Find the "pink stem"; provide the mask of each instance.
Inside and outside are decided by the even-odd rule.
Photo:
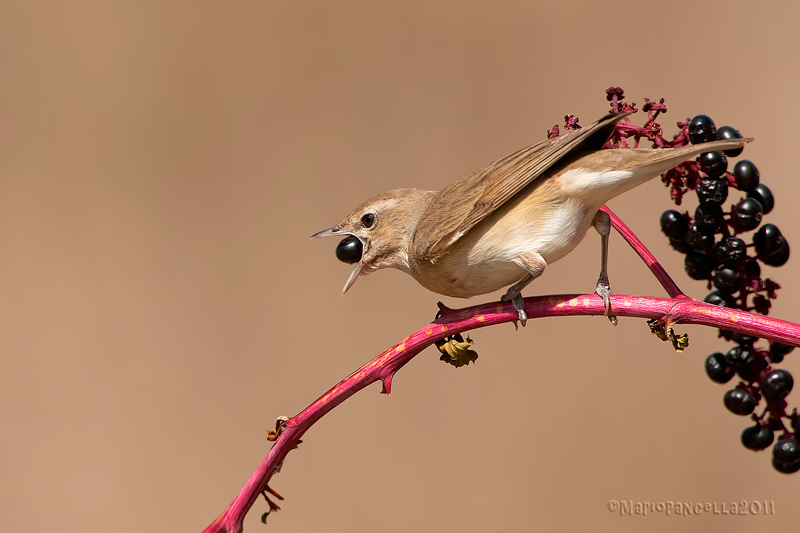
[[[265,489],[275,470],[302,436],[316,421],[357,392],[376,381],[382,381],[384,394],[390,393],[393,374],[424,349],[437,341],[453,334],[517,320],[517,313],[509,302],[496,302],[455,310],[441,307],[441,317],[413,333],[360,368],[328,391],[300,413],[286,422],[285,428],[260,465],[228,508],[204,530],[205,533],[220,532],[241,533],[244,517],[258,497]],[[735,331],[800,347],[800,325],[743,311],[710,305],[688,298],[678,291],[680,298],[660,298],[618,295],[611,296],[612,310],[616,316],[656,319],[664,319],[668,326],[676,323],[697,324]],[[524,299],[529,319],[550,316],[604,315],[603,301],[597,295],[560,295]]]
[[[609,215],[613,226],[623,237],[634,250],[642,259],[670,296],[677,299],[687,299],[688,297],[684,294],[662,266],[645,246],[638,238],[606,205],[600,208]]]

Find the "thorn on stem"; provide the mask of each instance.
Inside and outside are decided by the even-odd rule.
[[[447,314],[452,312],[452,309],[448,308],[443,302],[439,301],[438,300],[437,305],[437,306],[439,310],[436,314],[434,320],[436,320],[443,317]]]
[[[391,395],[391,388],[392,380],[394,373],[393,372],[386,376],[379,376],[382,383],[382,389],[381,394]]]

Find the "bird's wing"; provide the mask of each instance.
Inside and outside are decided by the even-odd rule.
[[[610,136],[617,122],[628,114],[609,114],[587,127],[577,130],[573,130],[516,152],[486,167],[451,184],[438,192],[421,217],[414,235],[412,248],[418,260],[435,262],[446,250],[473,227],[571,152],[600,149]],[[448,213],[444,218],[441,213]]]

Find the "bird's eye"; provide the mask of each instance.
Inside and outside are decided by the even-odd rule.
[[[366,228],[370,228],[374,225],[375,221],[375,215],[372,213],[366,213],[361,217],[361,221],[362,225]]]

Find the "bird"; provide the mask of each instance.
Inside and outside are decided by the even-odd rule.
[[[591,226],[601,235],[601,269],[594,291],[604,302],[605,315],[616,325],[610,303],[611,290],[607,272],[608,244],[611,225],[609,215],[599,209],[613,198],[648,181],[700,153],[738,148],[753,139],[740,138],[721,140],[675,148],[603,148],[619,121],[630,113],[610,113],[587,127],[568,131],[513,153],[437,191],[409,188],[390,190],[365,201],[339,223],[310,237],[346,236],[337,246],[337,258],[355,265],[342,291],[343,296],[360,276],[385,268],[398,269],[410,275],[427,290],[449,297],[466,298],[490,293],[508,287],[501,300],[511,302],[523,327],[528,320],[521,292],[528,284],[541,276],[546,268],[571,252],[583,239]]]

